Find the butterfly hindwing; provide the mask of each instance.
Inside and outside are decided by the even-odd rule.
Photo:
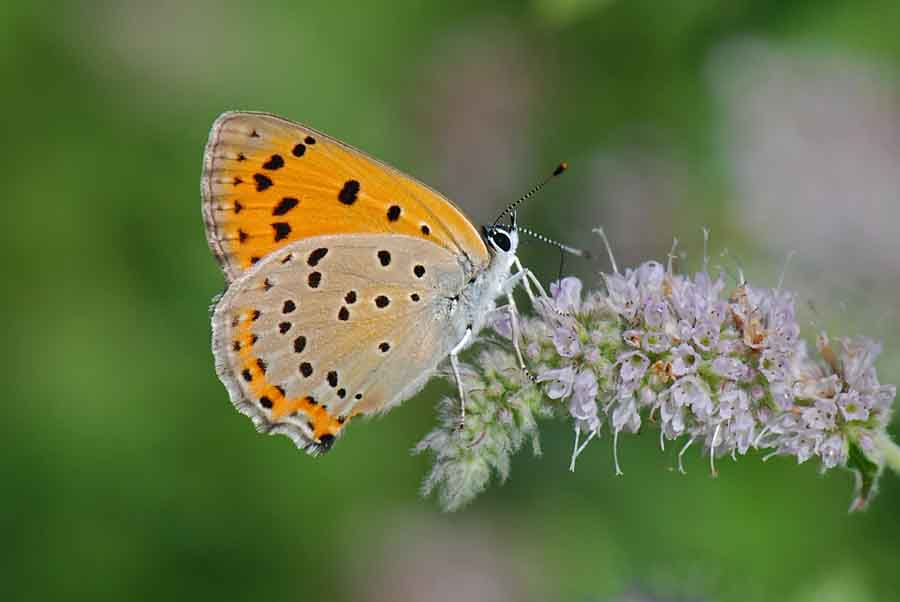
[[[266,113],[230,112],[220,116],[213,125],[205,152],[202,178],[203,208],[208,240],[229,281],[269,254],[307,237],[334,234],[389,233],[418,238],[465,257],[474,265],[486,265],[489,260],[488,252],[477,229],[450,201],[423,184],[347,145],[305,126]]]
[[[351,417],[384,411],[415,392],[463,334],[466,324],[454,311],[454,297],[471,275],[454,254],[439,246],[419,238],[391,234],[323,235],[293,242],[270,254],[234,281],[214,309],[213,344],[218,374],[226,385],[236,406],[262,430],[286,434],[300,446],[314,452],[328,448]]]

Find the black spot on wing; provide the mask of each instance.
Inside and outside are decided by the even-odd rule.
[[[291,197],[284,197],[273,210],[272,213],[273,216],[281,216],[286,214],[292,209],[297,206],[299,202],[298,199]]]
[[[269,177],[265,175],[260,173],[256,173],[253,177],[256,183],[256,189],[259,193],[267,189],[273,185],[273,181]]]
[[[274,241],[277,242],[283,240],[289,236],[292,230],[290,224],[286,222],[276,222],[271,224],[274,231]]]
[[[301,353],[305,349],[307,341],[305,336],[302,335],[297,337],[294,341],[294,345],[293,345],[295,353]]]
[[[308,257],[307,262],[310,267],[314,267],[326,256],[328,252],[328,248],[319,248],[314,250],[310,253]]]
[[[338,200],[345,205],[351,205],[356,202],[360,188],[360,183],[356,180],[347,180],[338,194]]]
[[[264,169],[275,171],[279,169],[284,166],[284,159],[278,154],[274,154],[262,165]]]

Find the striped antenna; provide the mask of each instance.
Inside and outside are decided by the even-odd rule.
[[[511,215],[520,204],[533,196],[537,193],[555,177],[559,176],[568,168],[568,164],[565,162],[561,162],[554,170],[551,175],[547,177],[540,183],[516,201],[507,206],[497,217],[493,225],[497,225],[504,216]]]
[[[516,227],[517,231],[522,232],[540,241],[555,247],[565,252],[581,257],[590,259],[593,256],[587,251],[564,244],[549,238],[520,225]]]

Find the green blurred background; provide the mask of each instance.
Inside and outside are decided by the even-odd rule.
[[[232,407],[212,368],[207,307],[224,282],[205,242],[198,197],[201,153],[213,118],[226,109],[270,110],[328,132],[423,179],[453,197],[481,224],[565,158],[573,169],[523,210],[522,221],[554,237],[600,250],[590,226],[605,224],[621,265],[664,256],[677,235],[689,268],[700,264],[703,225],[711,228],[713,260],[761,285],[775,285],[790,249],[798,251],[786,272],[806,331],[876,335],[886,343],[879,366],[883,382],[900,382],[896,305],[900,276],[900,2],[887,1],[535,0],[531,2],[178,2],[37,2],[0,4],[0,56],[6,185],[4,235],[9,392],[2,456],[0,597],[4,600],[626,600],[710,600],[867,601],[900,599],[900,480],[888,474],[870,511],[850,516],[851,475],[781,459],[721,462],[719,479],[711,479],[700,453],[689,453],[688,476],[673,473],[674,449],[660,454],[653,432],[620,441],[625,478],[614,478],[609,439],[591,445],[573,475],[567,469],[571,433],[563,422],[544,425],[542,458],[517,457],[509,483],[492,488],[465,511],[446,516],[416,492],[429,460],[407,452],[432,426],[434,402],[450,387],[437,382],[384,419],[353,425],[331,454],[314,460],[296,451],[287,439],[262,437]],[[547,281],[555,277],[559,256],[535,242],[524,246],[523,259]],[[570,260],[565,269],[597,284],[596,267]]]

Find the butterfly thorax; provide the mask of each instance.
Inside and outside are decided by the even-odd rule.
[[[496,308],[496,300],[503,294],[504,285],[510,276],[512,266],[516,256],[509,253],[494,253],[487,267],[477,272],[468,282],[460,293],[458,309],[465,318],[466,326],[472,328],[473,333],[478,333],[485,324],[488,314]]]

